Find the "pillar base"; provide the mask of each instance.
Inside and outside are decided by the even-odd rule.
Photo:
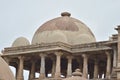
[[[24,78],[22,77],[17,77],[17,79],[15,80],[24,80]]]
[[[43,73],[41,73],[39,79],[40,80],[44,79],[45,78],[45,74]]]
[[[60,73],[55,73],[55,78],[60,78],[61,77]]]
[[[67,75],[67,77],[71,77],[73,75]]]
[[[111,79],[113,80],[117,80],[117,73],[118,72],[112,71],[111,75]]]
[[[29,79],[30,80],[32,80],[36,77],[33,75],[31,75]]]
[[[116,67],[114,70],[116,73],[117,80],[120,80],[120,67]]]

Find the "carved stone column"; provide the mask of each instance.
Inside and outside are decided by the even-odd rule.
[[[15,76],[17,80],[18,71],[18,67],[17,65],[15,75]]]
[[[44,79],[45,77],[45,56],[47,55],[44,54],[40,54],[41,60],[41,61],[40,74],[39,79]]]
[[[95,59],[94,66],[94,79],[98,79],[98,61],[99,60]]]
[[[113,66],[114,68],[117,67],[117,47],[115,46],[113,46]]]
[[[107,59],[107,65],[106,69],[107,67],[106,72],[106,78],[109,79],[110,79],[111,67],[111,56],[110,52],[106,51]]]
[[[24,57],[22,56],[20,56],[18,57],[19,61],[19,65],[18,69],[17,80],[24,80],[23,73],[24,61]]]
[[[16,66],[15,67],[16,69],[15,76],[17,80],[18,71],[19,65],[19,60],[17,58],[16,62]]]
[[[56,62],[54,58],[51,58],[53,63],[52,66],[52,77],[55,77],[55,72]]]
[[[33,80],[35,77],[35,61],[33,60],[31,61],[32,65],[31,63],[31,68],[29,76],[30,76],[29,79],[29,80]]]
[[[61,76],[61,55],[64,53],[60,52],[55,52],[56,58],[56,67],[55,76],[56,78],[60,78]]]
[[[83,77],[88,78],[88,56],[85,54],[81,55],[83,56]]]
[[[67,77],[71,77],[72,75],[72,56],[67,56],[68,61],[67,72]]]
[[[113,48],[113,65],[111,75],[111,79],[116,80],[117,78],[117,72],[115,70],[117,66],[117,46],[115,45],[111,48]]]

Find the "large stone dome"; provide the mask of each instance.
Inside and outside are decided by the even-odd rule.
[[[0,56],[0,80],[15,80],[14,76],[13,76],[12,72],[9,67],[7,63],[2,59],[1,54]]]
[[[56,18],[49,21],[48,21],[39,27],[35,33],[32,40],[32,44],[48,43],[57,42],[62,42],[70,44],[80,44],[94,42],[96,41],[94,36],[90,29],[83,23],[80,21],[74,18],[70,17],[72,15],[70,14],[71,13],[65,12],[61,14],[61,17]]]

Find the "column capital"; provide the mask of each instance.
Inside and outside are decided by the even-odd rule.
[[[46,54],[44,53],[39,54],[40,57],[46,57]]]
[[[88,55],[86,54],[82,54],[82,57],[87,58],[88,58]]]
[[[54,54],[57,56],[60,56],[64,54],[60,51],[56,51]]]
[[[73,56],[69,55],[65,58],[69,59],[73,59]]]
[[[23,56],[18,56],[18,59],[23,60],[26,58]]]
[[[112,55],[111,54],[111,52],[109,51],[105,51],[105,54],[108,56]]]

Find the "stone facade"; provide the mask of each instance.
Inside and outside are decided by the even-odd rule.
[[[29,75],[29,80],[62,80],[62,79],[71,77],[73,71],[78,68],[81,69],[82,75],[84,78],[92,80],[116,80],[120,80],[120,36],[120,27],[119,25],[116,29],[118,32],[118,34],[114,35],[107,41],[93,42],[94,38],[90,39],[92,40],[92,42],[86,43],[75,44],[71,44],[60,41],[55,42],[47,43],[48,42],[43,43],[29,44],[25,45],[19,44],[22,46],[16,46],[12,47],[4,48],[4,51],[2,51],[3,55],[2,56],[10,66],[12,66],[16,68],[16,80],[24,80],[23,70],[27,70],[30,72]],[[40,74],[39,77],[35,77],[35,73],[39,73]],[[69,14],[68,13],[64,13],[64,16],[71,17],[69,16],[71,15],[67,16]],[[52,29],[53,31],[56,30],[57,29],[55,25],[55,29],[54,30],[54,26]],[[24,39],[24,43],[28,42]],[[45,28],[44,28],[44,30],[49,30]],[[92,35],[92,36],[94,35],[90,32],[91,33],[90,36]],[[88,38],[84,38],[85,41],[86,40]],[[48,76],[49,73],[52,76]],[[45,32],[40,30],[39,30],[41,32]],[[87,27],[87,31],[89,31]],[[86,33],[87,35],[89,34],[87,33]],[[68,24],[70,23],[65,23]],[[19,39],[22,40],[23,40],[23,39]]]
[[[3,58],[7,58],[8,56],[9,61],[9,65],[14,66],[16,69],[16,79],[19,80],[23,80],[23,69],[31,71],[30,72],[30,77],[29,75],[30,80],[36,79],[35,78],[35,72],[40,72],[40,74],[39,79],[43,79],[48,77],[47,74],[52,74],[52,77],[55,78],[60,78],[61,75],[63,75],[66,77],[67,77],[71,76],[73,71],[77,68],[79,68],[82,70],[83,74],[84,77],[88,78],[88,74],[89,74],[91,79],[97,79],[99,74],[99,78],[102,78],[102,74],[106,75],[105,76],[105,78],[110,79],[112,78],[111,73],[114,73],[111,71],[113,71],[117,72],[117,75],[119,75],[118,73],[119,69],[116,65],[118,61],[119,60],[115,60],[119,57],[114,55],[118,54],[119,53],[114,53],[117,47],[115,48],[113,48],[113,46],[117,46],[117,41],[105,41],[103,42],[98,42],[85,44],[70,46],[72,45],[65,44],[60,42],[56,43],[46,44],[39,44],[31,46],[26,46],[10,48],[5,48],[5,49],[2,56]],[[114,63],[114,67],[113,65]],[[114,69],[116,70],[113,70]]]

